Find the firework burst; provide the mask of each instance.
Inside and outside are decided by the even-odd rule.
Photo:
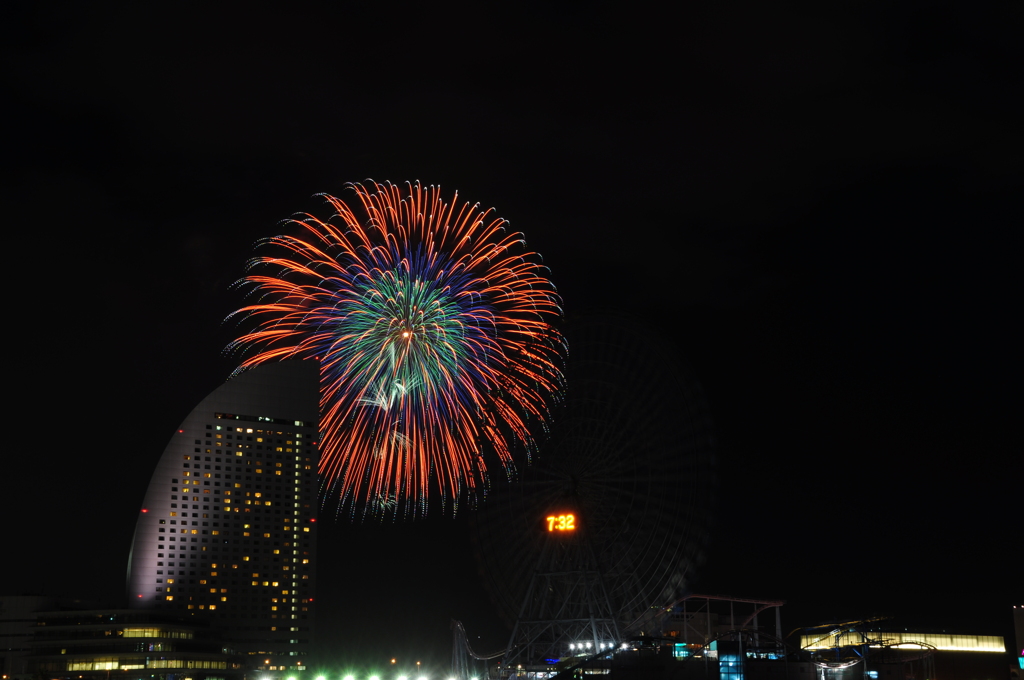
[[[504,220],[470,203],[444,202],[440,188],[416,184],[351,184],[365,219],[361,221],[345,201],[326,195],[335,215],[325,222],[309,214],[288,222],[300,228],[301,236],[278,235],[261,243],[281,254],[255,258],[242,284],[251,286],[259,301],[230,315],[248,319],[252,329],[228,346],[250,352],[237,371],[262,363],[293,358],[319,360],[321,367],[321,480],[325,491],[337,493],[339,511],[357,515],[423,516],[436,494],[442,507],[457,511],[460,501],[473,499],[486,487],[489,468],[499,467],[511,475],[516,453],[532,454],[537,428],[546,428],[550,403],[561,394],[564,341],[551,322],[560,317],[560,300],[536,255],[526,250],[522,234],[507,232]]]

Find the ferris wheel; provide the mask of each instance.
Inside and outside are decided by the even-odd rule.
[[[567,369],[568,391],[562,408],[556,414],[550,438],[531,465],[508,483],[495,484],[474,517],[479,565],[500,612],[521,636],[524,626],[544,641],[529,654],[559,654],[565,645],[586,644],[588,649],[620,641],[650,608],[669,604],[681,593],[702,557],[711,509],[715,442],[702,390],[672,344],[633,319],[611,316],[591,316],[570,321],[565,330],[570,346]],[[508,648],[525,645],[512,639]]]

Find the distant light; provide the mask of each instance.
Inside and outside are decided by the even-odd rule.
[[[348,675],[344,676],[343,680],[354,680],[354,677],[351,675]]]
[[[374,676],[370,676],[369,680],[380,680],[379,676],[373,675]]]
[[[144,508],[140,511],[143,513],[147,513],[148,511],[149,510]]]
[[[320,675],[322,676],[317,676],[316,680],[326,680],[324,676]]]

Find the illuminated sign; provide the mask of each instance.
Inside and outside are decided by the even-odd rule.
[[[557,532],[571,531],[575,530],[575,516],[571,514],[556,515],[546,517],[547,525],[548,532]]]

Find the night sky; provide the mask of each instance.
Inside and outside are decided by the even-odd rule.
[[[241,276],[256,240],[282,231],[281,220],[301,210],[327,216],[319,192],[342,194],[351,180],[420,180],[492,206],[542,254],[570,317],[589,310],[618,310],[662,329],[704,386],[719,441],[716,521],[695,591],[784,599],[783,628],[875,614],[896,615],[895,623],[1010,636],[1010,606],[1024,602],[1021,529],[1020,269],[1024,156],[1022,130],[1022,3],[746,3],[690,3],[671,15],[642,2],[480,5],[459,9],[440,3],[288,3],[287,7],[201,3],[7,3],[0,12],[5,130],[2,193],[6,266],[7,428],[0,504],[8,546],[0,559],[0,594],[72,595],[113,601],[122,597],[131,533],[153,465],[177,425],[235,366],[221,351],[236,330],[222,320],[244,300],[230,285]],[[368,665],[390,656],[449,659],[449,618],[461,618],[482,651],[504,646],[508,635],[481,587],[464,517],[401,524],[321,522],[318,625],[330,657]]]

